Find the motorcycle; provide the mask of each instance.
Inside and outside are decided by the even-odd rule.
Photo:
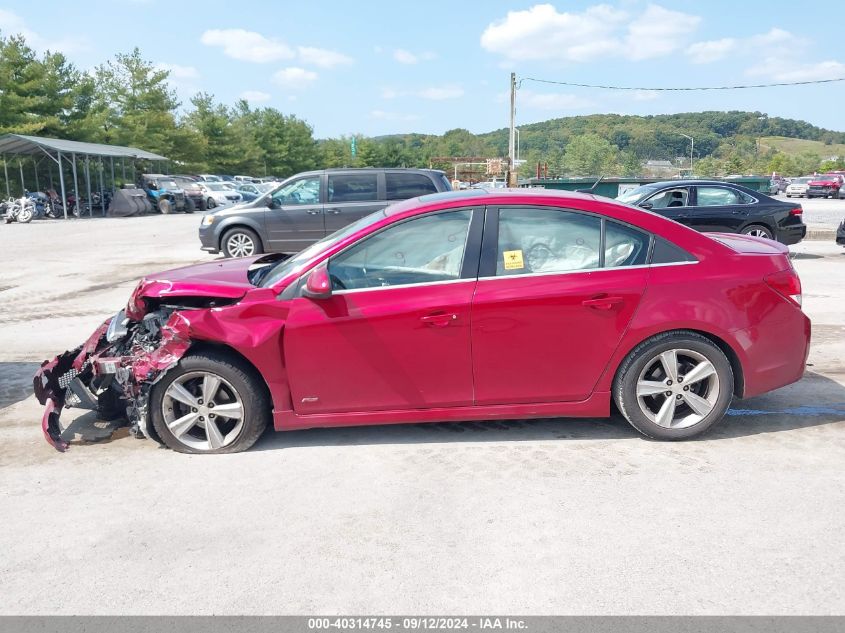
[[[1,205],[4,213],[4,220],[7,225],[16,221],[20,223],[30,223],[36,214],[35,203],[26,194],[18,199],[10,198]]]

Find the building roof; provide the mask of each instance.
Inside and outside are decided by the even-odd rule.
[[[43,150],[49,152],[60,152],[70,154],[118,158],[131,158],[158,161],[164,161],[168,158],[141,149],[130,147],[92,143],[16,134],[8,134],[0,137],[0,154],[8,154],[27,155],[40,154]]]

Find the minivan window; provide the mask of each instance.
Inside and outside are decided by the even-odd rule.
[[[316,176],[298,179],[282,187],[272,195],[274,206],[315,204],[319,204],[320,200],[320,176]]]
[[[431,179],[422,174],[406,173],[388,172],[385,174],[386,182],[386,192],[388,200],[403,200],[437,192],[437,189]]]
[[[377,172],[357,174],[329,174],[328,179],[328,202],[332,203],[349,202],[361,202],[378,200]]]

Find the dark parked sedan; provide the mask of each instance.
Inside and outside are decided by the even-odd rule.
[[[800,204],[778,201],[764,194],[733,183],[718,181],[692,180],[675,180],[643,185],[619,196],[617,200],[653,211],[702,232],[731,232],[773,239],[788,245],[800,242],[806,236],[806,227],[802,218],[803,210]]]

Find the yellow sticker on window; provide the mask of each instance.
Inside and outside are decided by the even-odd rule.
[[[523,254],[522,250],[503,251],[504,265],[504,269],[507,270],[524,269]]]

